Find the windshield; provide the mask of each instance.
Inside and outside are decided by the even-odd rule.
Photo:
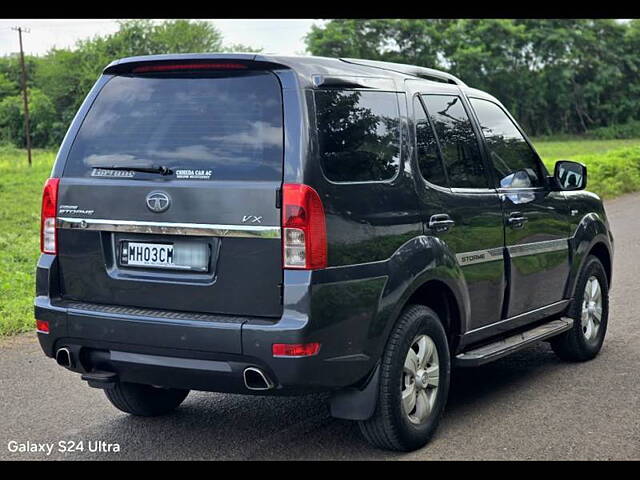
[[[172,178],[191,178],[221,180],[281,180],[283,149],[282,104],[279,82],[273,74],[266,72],[247,72],[219,75],[158,74],[151,76],[118,76],[111,79],[102,89],[86,116],[71,148],[64,172],[64,176],[149,176],[144,172],[110,173],[98,167],[137,167],[164,166],[172,169]]]

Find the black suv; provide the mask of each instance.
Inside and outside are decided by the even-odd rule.
[[[559,161],[551,177],[525,134],[498,100],[449,74],[422,67],[364,60],[238,54],[193,54],[134,57],[115,61],[106,68],[73,120],[44,189],[42,209],[42,254],[38,262],[35,315],[43,352],[105,393],[118,410],[148,417],[172,411],[192,390],[281,395],[328,391],[332,416],[358,421],[365,438],[378,447],[406,451],[424,445],[434,433],[447,399],[451,367],[478,366],[545,339],[562,359],[582,361],[596,357],[606,335],[613,241],[601,199],[585,190],[587,169],[579,163]]]

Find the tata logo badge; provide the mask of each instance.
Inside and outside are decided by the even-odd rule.
[[[161,213],[165,211],[169,208],[171,201],[169,195],[163,192],[155,191],[149,193],[146,198],[146,204],[148,208],[152,211],[156,213]]]

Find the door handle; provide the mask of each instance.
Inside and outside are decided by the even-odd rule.
[[[509,216],[508,220],[507,221],[510,227],[516,229],[523,228],[525,223],[528,221],[528,217],[523,216],[521,212],[512,212]]]
[[[448,214],[437,214],[430,216],[428,227],[436,232],[446,232],[450,230],[455,224]]]

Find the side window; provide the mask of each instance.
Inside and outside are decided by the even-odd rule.
[[[432,121],[440,144],[446,170],[448,175],[450,187],[455,188],[487,188],[488,184],[477,138],[473,130],[471,122],[460,98],[452,95],[423,95],[422,98]]]
[[[397,93],[385,92],[371,92],[340,90],[320,90],[315,92],[315,97],[321,165],[324,172],[328,179],[338,182],[379,181],[390,180],[398,172],[400,160],[400,135]]]
[[[501,188],[529,188],[543,186],[542,173],[539,161],[536,155],[517,128],[500,106],[487,100],[471,98],[471,103],[475,111],[489,149],[493,169]]]
[[[443,186],[447,186],[447,181],[443,165],[438,152],[437,142],[423,106],[418,97],[414,98],[414,108],[416,135],[417,156],[419,168],[422,175],[426,180],[433,184]]]

